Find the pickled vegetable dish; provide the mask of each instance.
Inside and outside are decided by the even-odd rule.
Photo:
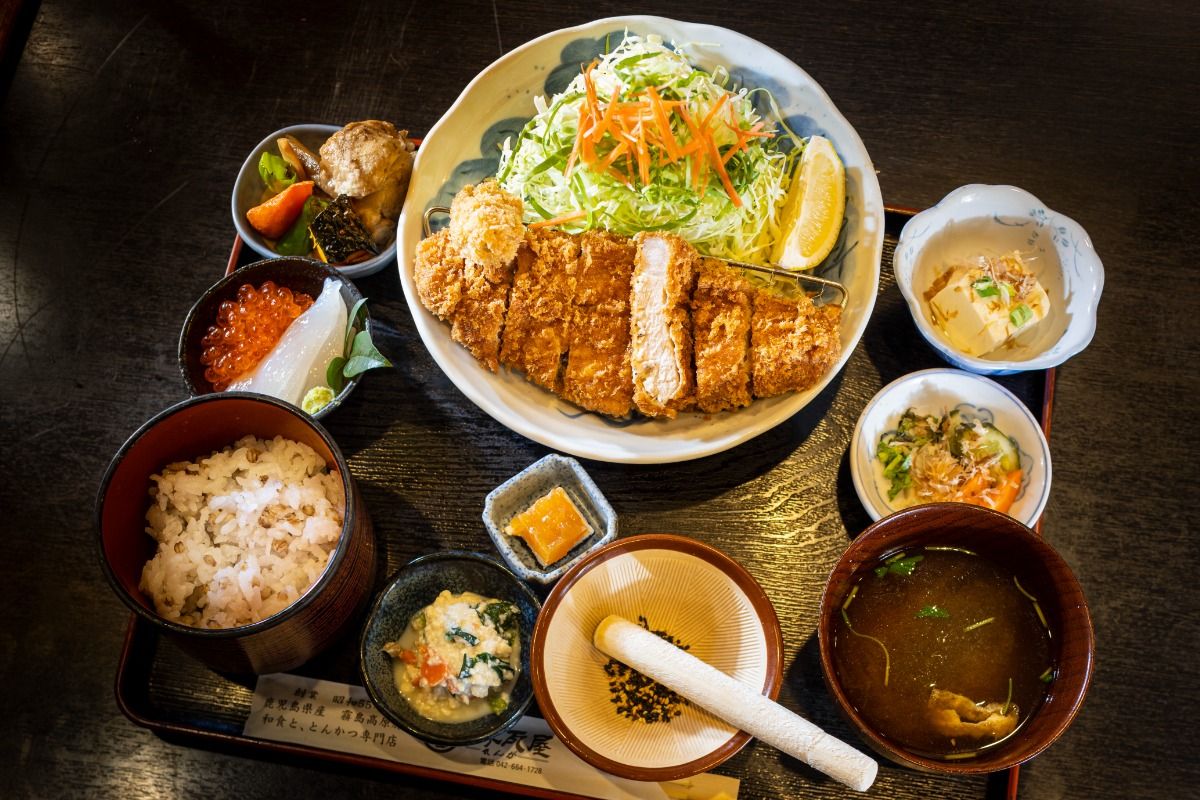
[[[901,416],[896,429],[884,433],[878,442],[876,456],[883,467],[883,476],[889,481],[888,500],[897,509],[923,503],[952,501],[972,504],[1007,512],[1020,495],[1023,474],[1020,450],[1015,440],[964,405],[940,416],[920,414],[910,408]]]

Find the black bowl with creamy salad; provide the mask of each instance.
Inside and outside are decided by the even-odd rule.
[[[486,740],[512,725],[524,712],[533,698],[529,672],[529,641],[541,604],[531,590],[501,563],[477,553],[447,552],[422,556],[398,570],[375,601],[360,641],[360,668],[364,684],[374,704],[395,724],[424,741],[444,745],[462,745]]]

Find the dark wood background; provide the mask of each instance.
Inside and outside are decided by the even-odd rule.
[[[923,208],[964,182],[1013,183],[1083,224],[1107,266],[1098,333],[1089,349],[1060,368],[1052,437],[1054,480],[1043,531],[1079,574],[1095,619],[1098,669],[1082,715],[1056,745],[1021,771],[1023,798],[1196,797],[1200,774],[1191,746],[1198,673],[1195,510],[1197,357],[1196,199],[1200,20],[1192,2],[928,4],[848,2],[832,4],[605,3],[238,3],[129,1],[0,3],[9,47],[20,48],[25,16],[37,12],[23,50],[0,82],[0,171],[0,515],[3,537],[0,619],[0,795],[7,797],[472,796],[466,788],[295,761],[267,760],[168,743],[126,721],[114,703],[112,683],[127,617],[97,565],[90,517],[97,482],[113,451],[141,422],[185,394],[175,363],[175,341],[187,307],[221,272],[232,240],[228,195],[239,164],[262,135],[292,122],[388,118],[418,134],[426,132],[474,75],[502,53],[549,30],[619,13],[656,13],[736,28],[791,57],[820,82],[861,135],[877,166],[886,203]],[[852,741],[823,691],[812,637],[817,590],[847,538],[868,523],[849,484],[844,452],[857,413],[879,385],[909,370],[937,365],[887,284],[859,354],[815,403],[779,429],[728,453],[677,467],[587,466],[621,515],[623,531],[673,530],[703,537],[745,562],[777,604],[792,665],[781,698]],[[465,400],[433,364],[413,330],[392,268],[359,284],[400,332],[385,343],[399,367],[370,377],[328,425],[350,458],[393,564],[440,547],[489,548],[478,515],[484,493],[546,451],[501,427]],[[845,795],[763,747],[751,747],[730,765],[744,775],[742,797]],[[945,781],[886,766],[873,793],[879,797],[985,796],[984,780]]]

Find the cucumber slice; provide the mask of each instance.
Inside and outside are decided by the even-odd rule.
[[[989,423],[982,424],[984,431],[981,435],[968,428],[960,428],[957,442],[952,440],[951,448],[953,453],[956,443],[960,451],[967,450],[973,455],[984,457],[1000,456],[999,465],[1007,473],[1020,468],[1020,459],[1019,448],[1014,440]],[[966,435],[967,431],[971,431],[972,435]]]

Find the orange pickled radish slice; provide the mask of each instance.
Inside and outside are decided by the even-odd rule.
[[[581,540],[592,533],[593,529],[574,504],[564,489],[559,486],[537,500],[526,510],[515,516],[505,528],[506,534],[523,539],[543,566],[548,566],[561,559]]]

